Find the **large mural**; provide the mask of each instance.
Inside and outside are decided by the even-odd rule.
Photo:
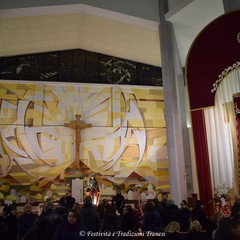
[[[2,197],[10,196],[13,189],[17,196],[23,196],[33,197],[36,201],[42,198],[49,191],[53,192],[56,199],[62,194],[62,189],[71,184],[71,180],[77,178],[84,179],[90,172],[95,172],[99,183],[106,188],[112,188],[116,185],[123,185],[125,189],[138,184],[142,186],[152,184],[153,188],[169,190],[169,182],[167,152],[166,127],[164,113],[163,87],[149,87],[145,88],[133,86],[76,84],[72,83],[28,82],[0,81],[0,193]],[[91,127],[81,129],[81,137],[80,152],[76,152],[76,131],[66,125],[74,120],[76,114],[80,114],[82,123],[90,124]],[[74,163],[79,158],[79,169]]]

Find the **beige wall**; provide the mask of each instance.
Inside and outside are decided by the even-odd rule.
[[[25,9],[26,15],[16,16],[8,16],[0,17],[0,56],[6,56],[58,50],[74,49],[78,48],[82,49],[106,54],[132,60],[157,66],[161,66],[160,53],[159,33],[157,27],[147,27],[145,23],[142,27],[141,22],[137,17],[133,23],[126,21],[126,16],[122,15],[116,19],[108,18],[109,10],[106,14],[106,17],[94,15],[86,12],[58,13],[44,15],[42,14],[29,15]]]

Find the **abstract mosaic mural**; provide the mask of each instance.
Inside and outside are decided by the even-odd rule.
[[[0,193],[8,195],[13,187],[18,195],[38,193],[42,194],[50,189],[52,190],[68,184],[69,179],[77,177],[83,178],[91,172],[96,172],[99,183],[107,186],[122,185],[126,187],[132,184],[152,184],[160,189],[169,186],[167,151],[166,128],[164,113],[164,106],[163,91],[161,87],[149,87],[145,88],[133,86],[91,85],[68,83],[53,83],[1,81],[0,86]],[[82,122],[91,124],[90,128],[81,129],[80,162],[80,169],[74,169],[73,164],[76,158],[76,138],[74,130],[63,125],[74,120],[76,114],[80,114]]]

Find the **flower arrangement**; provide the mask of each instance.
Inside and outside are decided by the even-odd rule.
[[[214,188],[214,192],[213,201],[216,213],[217,212],[219,212],[226,216],[229,216],[231,212],[231,201],[230,190],[230,186],[226,184],[222,184]]]
[[[226,198],[229,193],[230,188],[229,185],[225,184],[221,184],[223,185],[220,185],[214,188],[214,196],[218,198]]]

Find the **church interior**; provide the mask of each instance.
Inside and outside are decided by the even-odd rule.
[[[63,0],[60,5],[53,1],[1,0],[0,5],[0,199],[1,205],[15,203],[21,207],[28,202],[37,205],[50,198],[57,202],[70,188],[74,198],[80,203],[84,198],[86,181],[89,175],[94,173],[98,182],[102,198],[111,198],[116,188],[121,188],[126,200],[139,202],[158,197],[166,191],[178,206],[182,200],[194,201],[198,198],[204,202],[207,212],[210,216],[216,210],[215,201],[217,196],[230,196],[224,201],[231,206],[235,194],[239,194],[240,174],[239,133],[240,125],[240,33],[236,23],[240,20],[240,0],[123,0],[119,1],[101,0]]]

